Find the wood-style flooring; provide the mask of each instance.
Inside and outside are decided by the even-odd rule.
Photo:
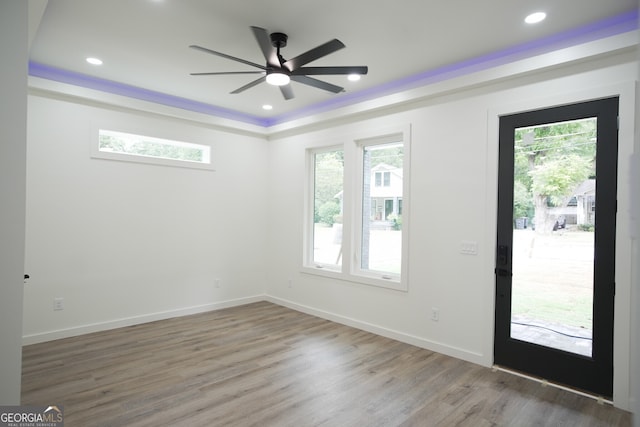
[[[28,346],[23,348],[22,404],[27,405],[64,405],[65,427],[116,426],[335,426],[339,427],[398,426],[631,426],[631,414],[592,399],[504,372],[497,371],[305,314],[266,302],[155,322]]]

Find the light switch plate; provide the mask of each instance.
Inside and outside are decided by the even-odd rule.
[[[465,240],[461,242],[460,251],[460,253],[470,255],[477,255],[478,253],[478,245],[476,241],[469,241]]]

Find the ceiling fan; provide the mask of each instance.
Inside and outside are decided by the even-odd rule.
[[[286,100],[295,98],[290,84],[290,80],[334,93],[342,92],[345,88],[323,81],[308,76],[313,75],[365,75],[368,71],[368,66],[337,66],[303,67],[309,63],[345,47],[341,41],[334,39],[286,61],[280,53],[280,49],[286,46],[288,38],[287,34],[276,32],[269,35],[265,29],[251,26],[251,29],[266,60],[266,65],[262,65],[196,45],[188,46],[191,48],[258,68],[263,71],[208,72],[190,74],[194,76],[213,75],[262,74],[261,77],[231,92],[231,94],[237,94],[265,81],[270,84],[279,86],[282,94]]]

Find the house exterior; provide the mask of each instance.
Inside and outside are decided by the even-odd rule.
[[[371,220],[375,222],[387,222],[394,218],[402,215],[403,169],[381,163],[371,168],[371,184],[370,188],[371,202]]]
[[[587,179],[578,185],[566,206],[551,208],[549,212],[559,218],[564,217],[566,224],[573,225],[595,225],[595,189],[596,183],[595,179]]]
[[[403,203],[402,195],[403,187],[403,169],[381,163],[372,168],[370,172],[370,218],[373,228],[385,228],[393,226],[393,219],[401,216]],[[333,197],[337,199],[340,205],[340,213],[342,216],[343,208],[343,191],[341,191]]]
[[[588,224],[592,225],[595,224],[595,179],[589,179],[580,184],[580,185],[576,190],[574,195],[576,204],[576,224],[580,225],[584,224]]]

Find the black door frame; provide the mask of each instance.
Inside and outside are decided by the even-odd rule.
[[[497,225],[494,364],[606,397],[613,397],[613,337],[615,278],[615,238],[617,202],[618,114],[619,97],[607,98],[509,115],[500,117],[499,136],[498,220]],[[596,226],[595,239],[593,337],[592,357],[585,356],[510,338],[511,316],[511,287],[513,223],[514,132],[516,128],[578,119],[597,116],[596,178]]]

